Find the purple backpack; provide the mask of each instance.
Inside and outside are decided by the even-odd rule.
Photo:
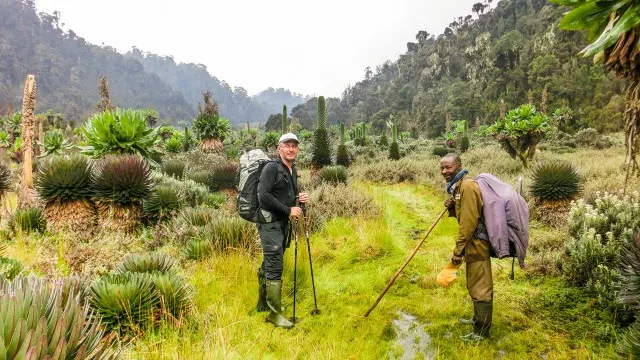
[[[483,201],[483,219],[491,246],[496,257],[500,259],[511,256],[517,257],[521,268],[525,266],[524,261],[529,240],[529,213],[528,206],[524,198],[509,185],[501,181],[491,174],[482,173],[475,178],[480,190]]]

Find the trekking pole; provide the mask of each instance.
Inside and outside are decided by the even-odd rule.
[[[439,221],[449,209],[445,208],[440,214],[427,231],[426,233],[417,245],[412,253],[398,270],[393,277],[386,287],[379,296],[375,302],[371,307],[365,314],[364,317],[368,317],[368,316],[373,310],[377,305],[395,281],[406,266],[415,255],[423,243],[431,232],[435,227]]]
[[[293,323],[297,323],[298,319],[296,316],[296,303],[297,281],[297,265],[298,243],[299,234],[298,227],[298,219],[296,219],[295,224],[294,233],[295,231],[294,255],[294,276],[293,299],[293,316],[289,319]]]
[[[310,245],[309,226],[308,221],[306,215],[306,209],[305,204],[301,204],[303,211],[304,220],[305,228],[305,234],[307,245],[308,254],[310,267],[311,276],[314,301],[314,310],[311,311],[311,314],[314,315],[320,314],[320,311],[317,306],[317,301],[315,285],[313,269],[311,252]]]

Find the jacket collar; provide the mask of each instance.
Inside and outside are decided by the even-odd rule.
[[[462,169],[447,185],[447,192],[448,194],[452,194],[455,190],[457,186],[457,183],[461,181],[468,173],[468,170],[464,169]]]

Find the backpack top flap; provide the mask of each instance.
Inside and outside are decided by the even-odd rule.
[[[483,200],[483,216],[491,244],[498,258],[510,256],[509,245],[510,241],[514,244],[519,262],[521,268],[525,266],[524,260],[529,239],[529,223],[528,206],[522,197],[508,184],[501,181],[491,174],[481,173],[476,178]]]

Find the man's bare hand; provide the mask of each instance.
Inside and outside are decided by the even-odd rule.
[[[299,199],[300,203],[304,204],[308,202],[309,200],[309,195],[307,193],[303,192],[301,193],[299,193]]]
[[[444,205],[447,209],[451,209],[452,208],[455,206],[455,202],[453,197],[449,197],[449,198],[445,200]]]
[[[300,217],[302,214],[302,209],[299,207],[291,207],[290,213],[290,217],[296,218],[296,219]]]
[[[462,262],[463,258],[455,255],[453,255],[451,259],[451,263],[455,265],[460,265]]]

